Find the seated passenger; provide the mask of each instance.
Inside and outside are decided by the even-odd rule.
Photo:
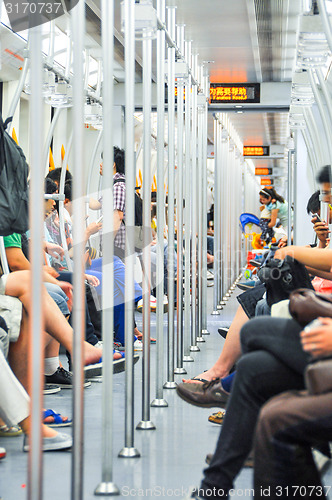
[[[125,297],[125,270],[124,265],[121,259],[115,255],[113,259],[114,265],[114,319],[115,341],[124,347],[125,341],[124,311]],[[65,187],[65,207],[68,215],[65,224],[69,254],[72,249],[72,224],[71,220],[72,208],[72,186],[70,180]],[[97,293],[101,294],[102,268],[102,258],[94,259],[88,269],[86,275],[90,281],[92,276],[98,280],[98,284],[96,288]],[[59,234],[58,225],[58,214],[52,214],[46,221],[46,227],[51,238]],[[93,223],[88,226],[85,232],[85,244],[91,235],[101,230],[102,224]],[[135,350],[142,350],[142,343],[134,336],[141,334],[135,326],[133,339],[134,341]],[[141,287],[135,281],[135,302],[141,299],[142,293]],[[61,269],[63,270],[67,268],[66,262],[63,259]],[[62,241],[57,239],[54,241],[59,244]]]
[[[271,397],[290,389],[301,390],[305,387],[303,375],[309,359],[309,353],[313,349],[305,342],[303,351],[300,339],[301,326],[292,319],[262,317],[251,320],[242,328],[240,338],[242,356],[237,365],[237,370],[216,450],[209,466],[204,472],[204,477],[200,489],[192,494],[192,498],[216,498],[226,496],[252,447],[255,427],[260,409]],[[185,400],[200,406],[225,406],[227,400],[220,386],[220,380],[216,379],[208,384],[196,384],[192,385],[180,384],[177,389],[180,396],[184,387]],[[281,258],[292,252],[297,260],[315,269],[330,273],[332,262],[332,250],[297,247],[288,247],[278,250],[276,257]],[[328,328],[316,329],[314,343],[320,348],[319,334],[322,342],[328,329],[330,346],[328,350],[332,352],[331,333],[332,320],[325,320]],[[303,339],[310,338],[301,333]],[[211,490],[217,492],[211,496]],[[321,348],[315,353],[320,354]]]
[[[332,393],[310,395],[307,391],[289,391],[273,398],[264,405],[259,414],[254,441],[254,460],[255,464],[254,481],[255,497],[262,498],[264,490],[269,492],[269,498],[275,498],[279,494],[288,490],[292,492],[292,498],[298,499],[303,498],[303,494],[317,498],[325,498],[324,489],[312,453],[312,447],[317,447],[329,456],[328,441],[332,441]],[[323,325],[308,332],[301,332],[301,340],[303,349],[314,357],[332,356],[332,318],[319,318]]]

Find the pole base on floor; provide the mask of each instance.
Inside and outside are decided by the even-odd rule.
[[[225,295],[222,300],[223,301],[226,303],[228,300],[230,298]]]
[[[168,381],[163,385],[164,389],[176,389],[177,385],[177,383],[173,381]]]
[[[200,351],[199,347],[196,345],[192,345],[194,346],[190,346],[190,352],[196,352]]]
[[[210,332],[206,329],[202,329],[201,334],[204,335],[210,335]]]
[[[182,367],[178,367],[174,369],[174,374],[185,374],[188,372]]]
[[[155,430],[156,428],[152,421],[145,421],[143,420],[139,422],[136,427],[136,430]]]
[[[220,303],[221,306],[225,306],[226,304],[227,303],[223,300],[221,300]]]
[[[201,338],[203,337],[198,336],[196,339],[196,342],[205,343],[205,339]]]
[[[150,406],[153,407],[168,407],[168,404],[166,400],[164,399],[155,399],[151,402]]]
[[[112,482],[101,482],[96,488],[94,492],[94,495],[99,496],[113,496],[118,495],[121,493],[120,492],[116,485]]]
[[[183,362],[194,362],[194,358],[189,355],[190,356],[184,356],[183,358]]]
[[[213,310],[215,311],[212,311],[211,315],[220,315],[219,311],[217,310]]]
[[[140,453],[139,452],[136,448],[132,447],[125,447],[119,452],[118,457],[121,458],[136,458],[140,457]]]
[[[217,310],[222,310],[223,309],[223,305],[219,304],[217,306]]]
[[[225,297],[230,298],[231,297],[231,293],[229,292],[228,291],[225,295]]]

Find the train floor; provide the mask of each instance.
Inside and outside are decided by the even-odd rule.
[[[187,404],[178,397],[175,390],[164,390],[164,397],[168,403],[168,408],[151,408],[151,418],[157,430],[143,431],[134,430],[135,446],[142,456],[134,459],[121,459],[116,456],[124,444],[124,393],[125,377],[123,372],[114,376],[114,444],[113,442],[114,469],[113,480],[121,492],[118,498],[133,497],[186,497],[191,486],[198,486],[202,477],[206,454],[213,452],[221,427],[208,421],[208,416],[218,409],[202,409]],[[102,457],[101,450],[102,435],[101,424],[101,402],[102,384],[95,381],[85,392],[84,467],[84,500],[94,500],[94,490],[101,480]],[[22,437],[1,438],[0,445],[7,449],[7,457],[0,462],[0,499],[5,500],[22,500],[27,498],[27,454],[22,452]],[[218,356],[224,343],[217,331],[218,327],[230,325],[238,304],[235,297],[239,293],[235,291],[224,309],[219,316],[208,315],[208,327],[210,335],[204,337],[207,342],[199,344],[201,351],[193,354],[195,361],[184,365],[188,373],[185,377],[192,377],[210,367]],[[51,500],[60,499],[69,500],[71,485],[71,452],[44,453],[44,499]],[[63,390],[59,393],[51,396],[45,396],[45,406],[65,415],[71,415],[71,390]],[[236,481],[233,499],[253,496],[252,487],[252,469],[243,469]],[[135,367],[135,425],[141,420],[141,397],[142,363],[141,358]],[[155,398],[155,357],[156,345],[151,345],[151,399]],[[208,313],[212,312],[213,294],[213,286],[208,291]],[[330,467],[324,477],[325,485],[332,485],[332,473]],[[153,337],[156,326],[155,315],[151,313],[151,333]],[[142,323],[142,315],[136,314],[139,328]],[[181,381],[182,376],[176,374],[175,381]],[[63,429],[63,432],[71,432],[71,427]],[[166,332],[167,315],[165,315],[164,325]]]

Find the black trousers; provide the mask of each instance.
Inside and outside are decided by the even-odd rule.
[[[308,361],[308,357],[302,350],[299,339],[300,325],[293,320],[265,317],[260,317],[249,321],[241,330],[241,342],[243,355],[239,360],[230,398],[227,407],[227,411],[213,458],[208,468],[204,470],[204,478],[201,484],[200,496],[208,498],[218,498],[227,496],[227,492],[233,487],[233,480],[239,472],[252,447],[257,420],[259,412],[264,403],[274,396],[289,389],[303,389],[304,385],[303,373]]]
[[[325,498],[327,490],[322,484],[311,451],[312,446],[322,448],[328,440],[332,440],[332,393],[319,395],[310,395],[305,391],[289,391],[273,398],[262,408],[259,416],[254,443],[254,458],[255,468],[254,479],[255,497],[262,498],[267,496],[271,499],[287,497],[298,500],[308,497],[313,498]]]

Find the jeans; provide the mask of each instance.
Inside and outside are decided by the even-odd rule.
[[[300,325],[293,320],[265,317],[260,317],[250,321],[241,329],[241,342],[243,355],[237,364],[237,370],[220,435],[213,458],[208,468],[204,470],[204,478],[201,484],[201,490],[210,490],[204,495],[199,495],[208,498],[218,498],[221,494],[213,496],[208,495],[213,488],[220,489],[226,494],[233,486],[233,480],[239,472],[252,447],[255,427],[260,409],[265,402],[273,396],[289,389],[303,389],[304,385],[303,373],[309,357],[302,350],[299,339]]]
[[[44,282],[45,287],[48,293],[55,302],[64,316],[66,316],[70,315],[70,312],[67,305],[68,298],[61,288],[57,285],[52,283]]]
[[[94,327],[91,321],[86,296],[85,299],[85,337],[86,341],[93,345],[95,345],[98,341],[99,340],[95,333]],[[60,274],[59,278],[63,281],[67,282],[72,283],[72,273],[70,272],[62,272],[58,273]],[[69,322],[71,325],[71,318],[70,316]]]

